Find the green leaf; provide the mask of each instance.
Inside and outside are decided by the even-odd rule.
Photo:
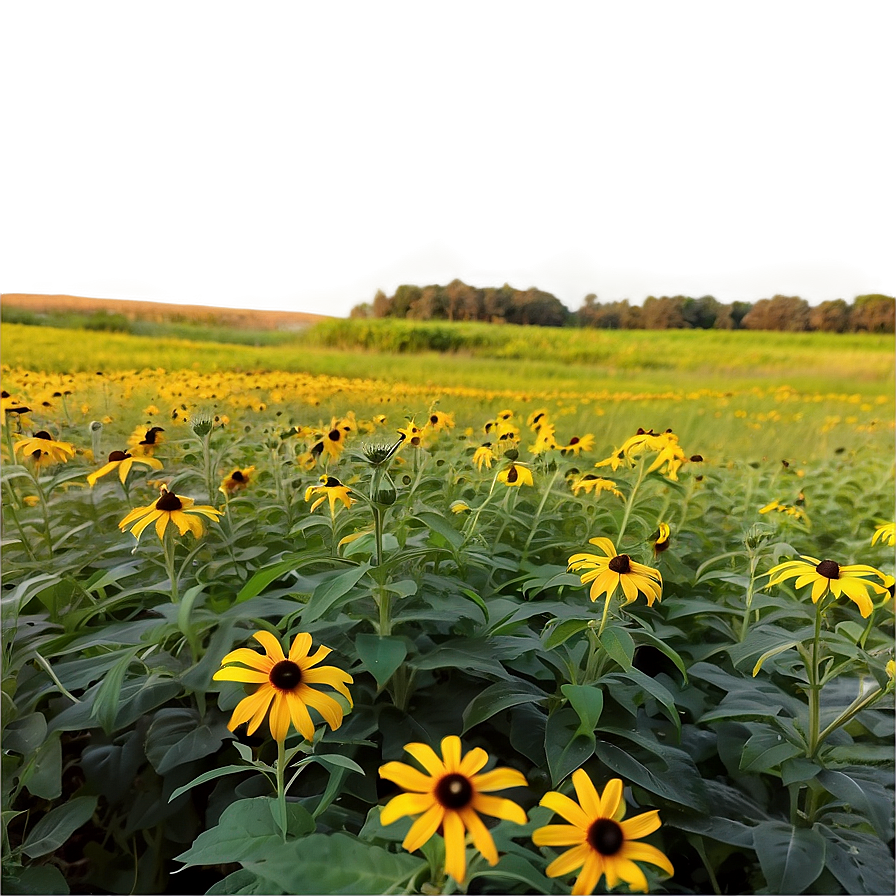
[[[47,733],[47,724],[46,719],[42,713],[35,712],[7,724],[3,734],[3,749],[22,754],[26,756],[36,750],[43,742]]]
[[[315,621],[323,616],[342,598],[348,594],[370,569],[370,564],[366,562],[359,566],[340,573],[323,581],[315,588],[309,601],[302,612],[302,623],[306,624]]]
[[[503,879],[521,882],[527,885],[530,892],[539,893],[549,893],[553,887],[552,883],[528,861],[521,856],[509,853],[502,854],[496,866],[483,868],[469,875],[468,882],[478,877]]]
[[[210,887],[206,892],[206,896],[217,894],[221,896],[278,896],[285,892],[270,881],[265,879],[254,873],[245,869],[241,869],[230,874]]]
[[[633,637],[639,646],[643,643],[653,647],[670,659],[681,673],[685,684],[687,684],[688,680],[687,669],[684,662],[679,654],[664,641],[645,629],[638,629],[634,632]]]
[[[186,784],[174,790],[169,798],[169,803],[181,795],[198,785],[217,778],[235,773],[253,771],[252,767],[247,765],[230,765],[211,770],[196,777]]]
[[[4,873],[3,882],[3,893],[8,894],[19,894],[23,896],[45,896],[45,894],[62,894],[66,896],[71,892],[61,871],[54,865],[27,866],[17,870],[17,877],[8,879]]]
[[[451,547],[455,552],[463,545],[464,539],[463,535],[447,523],[444,517],[436,513],[430,512],[419,512],[414,518],[423,523],[427,528],[441,536]]]
[[[361,894],[382,893],[396,889],[396,885],[409,879],[424,868],[427,863],[422,859],[403,853],[391,853],[378,846],[363,842],[345,833],[328,834],[315,834],[283,844],[266,859],[246,862],[247,869],[269,879],[289,894]]]
[[[364,633],[356,636],[355,645],[361,663],[374,677],[380,690],[382,689],[407,656],[407,644],[402,638],[388,636],[382,637],[371,634]]]
[[[301,564],[301,558],[297,555],[290,555],[279,562],[256,572],[245,584],[238,593],[235,600],[236,604],[244,602],[258,595],[272,582],[288,573],[296,570]]]
[[[632,667],[628,672],[610,673],[601,680],[619,681],[621,686],[634,684],[637,688],[655,698],[665,714],[675,727],[679,740],[681,736],[681,723],[674,696],[661,682]]]
[[[892,837],[893,827],[893,799],[892,792],[878,782],[865,780],[838,770],[825,769],[817,774],[817,779],[826,790],[849,807],[861,813],[872,826],[880,838],[887,840]]]
[[[579,733],[581,729],[581,719],[572,709],[564,708],[553,713],[547,720],[545,732],[545,749],[553,787],[557,787],[565,778],[584,763],[594,752],[595,739],[593,733]]]
[[[576,734],[583,734],[592,738],[603,708],[604,699],[602,690],[592,685],[578,685],[566,684],[561,687],[561,691],[567,698],[579,717],[580,724]]]
[[[489,622],[489,614],[486,603],[480,595],[470,589],[460,588],[459,593],[477,605],[483,613],[484,620],[486,624]]]
[[[28,857],[33,858],[52,853],[66,842],[73,833],[91,818],[96,808],[98,796],[81,796],[53,809],[39,820],[24,842],[22,850]]]
[[[146,735],[146,756],[159,774],[164,774],[176,767],[216,752],[225,738],[230,736],[225,726],[220,722],[213,727],[202,723],[198,711],[191,709],[174,707],[161,709],[156,715]]]
[[[544,692],[522,680],[502,681],[491,685],[474,697],[466,707],[463,713],[463,725],[462,734],[500,712],[521,704],[539,702],[548,698]]]
[[[757,774],[778,772],[783,761],[791,759],[803,753],[803,748],[787,740],[778,732],[774,730],[762,730],[753,734],[743,747],[739,766],[741,771]]]
[[[559,646],[574,635],[584,630],[589,626],[590,619],[569,619],[551,627],[544,643],[547,650],[552,650]]]
[[[52,734],[33,752],[26,755],[24,765],[18,773],[19,781],[34,796],[44,799],[53,800],[59,798],[62,792],[62,750],[59,732]]]
[[[256,861],[265,859],[285,847],[280,830],[274,818],[272,806],[276,801],[268,796],[234,801],[224,810],[216,826],[200,834],[189,849],[174,858],[188,865],[197,865]],[[315,824],[308,811],[297,802],[287,802],[287,828],[289,837],[302,837],[314,830]]]
[[[825,863],[827,868],[838,880],[846,893],[888,894],[896,891],[896,882],[892,855],[886,844],[872,834],[842,827],[830,827],[820,824],[815,826],[826,842]]]
[[[629,671],[632,667],[635,645],[632,637],[627,630],[621,627],[611,625],[606,628],[599,638],[601,644],[608,654],[625,670]]]
[[[813,883],[820,874],[825,864],[826,841],[816,829],[798,828],[784,822],[774,821],[763,821],[753,829],[754,846],[770,892],[778,893],[801,894]]]
[[[345,769],[351,772],[355,772],[362,775],[365,775],[363,768],[349,758],[336,753],[329,754],[323,753],[317,753],[308,756],[303,762],[314,762],[329,767]]]
[[[97,692],[90,711],[91,718],[96,719],[106,733],[111,733],[120,704],[122,684],[129,668],[141,648],[137,647],[132,647],[122,651],[120,659],[114,664],[104,677]]]

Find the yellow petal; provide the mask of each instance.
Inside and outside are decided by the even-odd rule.
[[[413,823],[402,844],[403,848],[410,852],[416,851],[433,836],[442,822],[445,814],[444,808],[435,801],[424,814]]]
[[[272,633],[262,630],[252,635],[264,648],[267,655],[276,663],[284,660],[285,658],[280,642]]]
[[[312,638],[310,634],[300,632],[295,636],[290,647],[288,657],[292,661],[299,664],[299,661],[306,658],[312,645]]]
[[[590,851],[585,859],[582,870],[577,879],[571,892],[575,896],[590,896],[597,884],[604,870],[604,863],[602,857],[594,851]]]
[[[143,531],[150,525],[157,520],[161,518],[167,519],[164,511],[157,510],[153,510],[142,519],[138,520],[131,528],[131,532],[135,537],[139,538]]]
[[[572,779],[578,800],[584,812],[593,818],[601,817],[601,800],[589,776],[584,770],[580,768],[573,772]]]
[[[445,765],[432,748],[425,744],[415,742],[407,744],[404,749],[414,758],[418,761],[429,774],[435,777],[442,777],[446,772]]]
[[[298,697],[308,706],[315,709],[319,713],[326,724],[333,730],[339,729],[343,721],[343,710],[341,705],[331,697],[307,687],[300,687]]]
[[[591,820],[578,804],[568,797],[555,791],[550,791],[541,798],[540,805],[548,807],[560,815],[569,822],[584,830],[590,828]]]
[[[661,868],[671,876],[674,875],[674,869],[668,858],[658,849],[647,843],[626,841],[619,855],[623,858],[633,861],[647,862]]]
[[[453,877],[458,884],[463,884],[465,877],[466,868],[465,849],[465,831],[463,822],[456,812],[448,810],[445,813],[442,825],[445,844],[445,871]]]
[[[598,815],[604,818],[614,818],[616,812],[621,802],[623,787],[621,779],[617,778],[613,778],[606,785],[600,800],[600,807]]]
[[[443,738],[440,745],[444,764],[447,773],[455,773],[459,771],[462,750],[460,738],[455,735],[450,735]]]
[[[287,695],[275,691],[274,697],[269,716],[269,725],[272,737],[279,742],[285,740],[289,730],[291,718],[291,708],[287,700]],[[311,732],[313,740],[313,727]]]
[[[379,775],[395,783],[404,790],[421,793],[431,793],[435,783],[433,779],[414,768],[402,762],[390,761],[381,766],[379,770]]]
[[[528,786],[525,776],[517,770],[506,768],[497,768],[471,778],[476,791],[487,792],[515,787],[524,787]]]
[[[638,815],[624,821],[620,822],[626,841],[639,839],[646,836],[658,829],[661,825],[659,817],[659,810],[653,810]]]
[[[402,817],[416,815],[423,813],[432,808],[434,804],[434,798],[431,794],[415,793],[403,793],[393,798],[383,807],[380,817],[381,824],[386,825],[390,824]]]
[[[248,696],[241,700],[234,710],[227,727],[231,731],[235,730],[239,725],[249,721],[261,710],[262,719],[274,695],[274,688],[262,686],[253,694]],[[246,731],[251,734],[257,726],[257,722],[253,727],[251,723]]]
[[[309,742],[313,741],[315,727],[305,704],[299,696],[293,693],[282,695],[285,701],[289,711],[289,716],[297,731]]]
[[[582,866],[590,852],[592,852],[591,848],[587,843],[583,843],[563,853],[549,864],[544,873],[549,877],[565,876]]]
[[[213,676],[213,680],[222,681],[230,681],[254,683],[260,684],[269,681],[268,673],[259,670],[242,668],[244,667],[233,666],[228,668],[217,671]]]
[[[631,889],[646,893],[648,888],[646,877],[641,869],[633,862],[629,860],[621,858],[618,855],[609,860],[605,859],[605,866],[608,870],[612,869],[615,874],[621,879],[627,883]]]
[[[481,813],[511,821],[520,824],[526,824],[528,819],[525,812],[520,806],[509,799],[491,796],[480,793],[476,793],[471,803],[472,808]]]
[[[470,832],[474,845],[490,865],[495,865],[498,860],[498,853],[491,835],[479,817],[473,809],[467,807],[458,811],[466,829]]]
[[[541,827],[533,831],[532,837],[533,843],[537,846],[569,846],[583,843],[587,833],[580,828],[573,825],[554,824]]]
[[[459,765],[458,769],[459,773],[469,777],[474,776],[488,761],[488,753],[482,749],[478,747],[472,749],[464,756]],[[484,789],[480,787],[477,779],[473,784],[478,789]]]
[[[239,662],[258,670],[269,672],[273,665],[272,661],[269,657],[248,648],[243,647],[236,649],[225,655],[221,661],[222,666],[231,663]]]

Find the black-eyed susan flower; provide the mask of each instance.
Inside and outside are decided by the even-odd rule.
[[[563,456],[567,456],[572,455],[577,456],[582,452],[590,452],[593,448],[595,440],[594,434],[587,433],[580,437],[574,435],[566,445],[562,445],[558,446]]]
[[[529,414],[526,422],[528,427],[535,432],[547,421],[547,410],[543,408],[539,408]]]
[[[246,468],[237,468],[227,477],[223,480],[219,488],[220,491],[227,495],[232,495],[247,488],[251,481],[255,469],[254,465]]]
[[[344,696],[351,707],[352,699],[346,684],[354,683],[351,675],[334,666],[317,666],[332,650],[322,645],[311,656],[312,636],[306,632],[295,635],[287,657],[278,639],[268,631],[258,631],[253,636],[264,648],[264,655],[247,647],[235,649],[222,658],[222,667],[212,678],[219,681],[233,681],[260,685],[254,693],[242,699],[235,708],[227,727],[232,731],[247,722],[247,734],[254,734],[269,711],[269,725],[272,737],[279,742],[285,741],[291,725],[308,741],[313,741],[315,727],[307,708],[313,708],[331,729],[337,730],[343,722],[344,710],[340,703],[331,696],[316,689],[311,685],[328,685]]]
[[[452,429],[455,425],[454,415],[444,412],[434,410],[430,412],[426,425],[434,432],[438,432],[445,429]]]
[[[551,862],[545,872],[550,877],[561,877],[581,869],[571,893],[577,896],[591,894],[601,878],[605,876],[607,889],[613,889],[621,879],[633,890],[647,891],[646,877],[636,862],[645,862],[657,866],[671,876],[675,871],[668,858],[657,847],[637,841],[661,827],[658,810],[651,810],[624,821],[625,809],[622,781],[617,778],[610,780],[600,796],[584,769],[577,769],[572,778],[578,802],[556,791],[547,792],[540,803],[563,817],[570,824],[550,824],[533,831],[533,841],[537,846],[571,847]]]
[[[108,462],[101,468],[87,476],[87,480],[90,486],[94,487],[98,479],[118,469],[119,480],[124,484],[131,469],[134,464],[144,465],[155,471],[162,469],[162,462],[150,456],[134,457],[127,452],[119,451],[113,451],[108,456]]]
[[[402,446],[407,445],[416,449],[423,447],[424,434],[424,430],[416,424],[413,420],[409,420],[406,426],[397,430],[404,438]]]
[[[150,427],[137,427],[129,438],[127,442],[133,456],[152,456],[154,452],[164,441],[165,437],[163,428],[158,426]]]
[[[489,470],[497,456],[493,450],[491,442],[485,442],[475,450],[472,458],[472,462],[477,468],[481,472],[483,465]]]
[[[14,448],[15,452],[22,455],[22,459],[30,459],[38,468],[55,463],[66,463],[75,455],[75,449],[71,443],[54,440],[46,430],[40,430],[30,438],[23,439],[15,443]]]
[[[460,738],[453,735],[441,739],[441,758],[429,745],[409,742],[404,748],[424,769],[425,773],[405,763],[393,761],[380,766],[379,774],[407,791],[391,799],[382,810],[380,820],[385,826],[405,816],[421,815],[413,823],[402,844],[409,853],[419,849],[441,828],[445,843],[445,869],[459,884],[464,882],[466,870],[465,831],[469,831],[474,845],[491,866],[498,862],[497,850],[491,835],[480,818],[479,813],[523,824],[527,821],[525,811],[511,800],[489,795],[493,791],[527,785],[521,772],[507,768],[496,768],[480,774],[489,759],[488,753],[477,746],[463,756]]]
[[[767,574],[769,578],[768,587],[776,585],[791,578],[796,579],[794,587],[798,589],[812,583],[811,598],[815,604],[824,596],[829,593],[836,597],[845,596],[856,604],[863,618],[869,616],[873,608],[873,604],[868,592],[869,588],[880,595],[887,590],[868,580],[869,575],[884,580],[884,575],[880,570],[865,564],[842,565],[831,559],[820,560],[801,554],[802,560],[787,561],[773,567]]]
[[[347,508],[351,507],[355,499],[350,497],[351,489],[340,482],[337,478],[325,474],[319,478],[322,485],[314,486],[308,486],[305,493],[305,502],[310,501],[314,495],[319,495],[310,508],[311,512],[315,510],[325,501],[329,500],[331,514],[335,513],[338,500]]]
[[[341,419],[333,418],[329,428],[319,442],[322,452],[329,458],[336,461],[345,449],[346,440],[355,428],[354,420],[347,417]]]
[[[201,537],[205,530],[202,516],[216,521],[223,513],[210,505],[196,505],[193,499],[170,492],[163,484],[159,499],[152,504],[134,509],[123,518],[119,524],[119,528],[124,531],[130,527],[132,533],[137,539],[149,525],[154,523],[158,537],[162,539],[169,522],[176,526],[180,535],[185,535],[188,530],[196,537]]]
[[[871,540],[872,546],[878,542],[891,546],[896,545],[896,523],[891,522],[877,526]]]
[[[537,429],[535,443],[529,447],[530,453],[537,455],[560,447],[557,442],[555,436],[555,426],[549,422],[545,422]]]
[[[654,554],[657,555],[665,551],[669,548],[671,540],[671,531],[670,526],[666,523],[660,522],[656,530],[651,537]]]
[[[588,540],[601,550],[604,556],[587,553],[577,553],[570,557],[568,563],[569,571],[577,572],[587,570],[580,576],[582,584],[591,583],[590,597],[593,602],[602,594],[606,594],[608,599],[621,587],[627,604],[634,601],[639,593],[643,593],[649,605],[655,600],[661,599],[662,589],[662,575],[657,569],[632,561],[628,554],[618,554],[612,541],[605,537],[596,537]]]
[[[497,479],[509,487],[533,486],[533,478],[531,470],[524,464],[512,460],[506,467],[497,473]]]
[[[774,512],[781,513],[795,520],[809,524],[809,519],[802,507],[795,505],[790,505],[782,503],[776,499],[770,502],[759,509],[759,514],[766,514]]]
[[[623,494],[616,486],[616,482],[612,480],[600,477],[590,473],[585,474],[573,479],[570,484],[571,489],[576,496],[583,491],[588,494],[598,495],[603,492],[608,492],[618,497],[622,498]]]

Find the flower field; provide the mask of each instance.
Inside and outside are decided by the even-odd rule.
[[[509,360],[457,358],[414,379],[401,358],[309,349],[307,370],[283,347],[169,346],[194,362],[172,363],[161,347],[150,365],[136,336],[4,327],[3,408],[2,758],[3,890],[10,893],[588,893],[612,890],[681,893],[890,893],[894,891],[893,362],[859,352],[860,339],[803,341],[791,377],[739,380],[734,359],[717,375],[631,363],[626,379],[571,388],[569,363],[531,367],[526,383]],[[491,362],[504,365],[504,379],[482,385]],[[807,370],[825,370],[823,384],[812,390]],[[357,375],[363,359],[379,378]]]

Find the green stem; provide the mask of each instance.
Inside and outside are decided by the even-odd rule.
[[[286,791],[284,782],[286,762],[285,755],[285,740],[277,740],[278,752],[276,771],[278,816],[278,825],[281,831],[283,841],[286,842],[287,834]]]
[[[530,545],[536,531],[539,519],[556,480],[560,472],[559,465],[556,469],[545,490],[540,503],[532,520],[530,531],[521,554],[521,562],[527,558]]]
[[[819,662],[822,608],[824,601],[824,595],[816,604],[815,624],[810,657],[810,661],[807,671],[809,682],[809,728],[808,759],[814,759],[820,744],[819,730],[820,726],[820,698],[821,684],[819,680]]]
[[[169,524],[165,531],[162,539],[162,543],[166,569],[169,579],[171,591],[171,599],[174,604],[178,603],[179,599],[178,576],[176,569],[175,556],[175,548],[173,540],[173,526]]]
[[[31,545],[16,511],[16,502],[12,501],[7,506],[22,540],[22,544],[31,561],[37,563],[37,558],[31,547]],[[12,490],[12,482],[7,483]]]
[[[743,642],[746,636],[750,618],[752,602],[755,591],[756,570],[758,563],[758,555],[751,551],[750,556],[750,577],[746,593],[744,610],[742,618],[738,642]]]
[[[879,698],[884,693],[885,688],[878,688],[858,697],[834,720],[823,730],[818,735],[818,746],[820,746],[829,735],[838,728],[849,722],[852,718]]]
[[[617,537],[617,545],[621,545],[622,540],[625,533],[630,515],[633,508],[635,498],[644,479],[646,468],[646,462],[643,458],[639,463],[638,476],[627,499],[622,520]]]

